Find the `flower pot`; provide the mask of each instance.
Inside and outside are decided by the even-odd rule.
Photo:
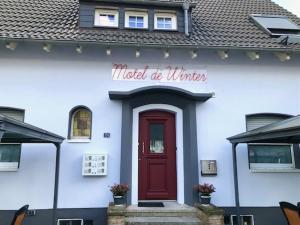
[[[200,195],[200,203],[204,205],[209,205],[211,200],[211,196],[208,196]]]
[[[124,196],[113,196],[114,200],[114,205],[116,206],[120,206],[125,205],[125,200]]]

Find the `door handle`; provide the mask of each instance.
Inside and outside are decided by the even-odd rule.
[[[145,149],[145,145],[143,141],[142,148],[142,152],[144,156]]]

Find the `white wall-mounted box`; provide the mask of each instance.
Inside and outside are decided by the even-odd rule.
[[[241,217],[241,221],[243,225],[254,225],[254,216],[252,215],[240,215]],[[231,215],[231,225],[237,225],[237,219],[236,215]]]
[[[85,176],[106,176],[107,174],[107,159],[108,157],[106,153],[85,153],[83,157],[82,170],[82,175]]]

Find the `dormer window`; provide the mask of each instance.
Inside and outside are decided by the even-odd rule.
[[[177,18],[176,13],[155,13],[154,20],[154,28],[158,30],[177,30]]]
[[[148,27],[148,13],[145,11],[126,11],[125,14],[125,27],[128,28],[145,29],[149,28]]]
[[[116,10],[110,9],[96,9],[95,14],[95,23],[94,21],[95,26],[108,27],[118,27],[119,15],[119,13],[117,9]]]

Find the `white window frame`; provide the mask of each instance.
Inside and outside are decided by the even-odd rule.
[[[177,16],[175,12],[174,13],[172,12],[156,12],[154,16],[154,29],[157,30],[178,30],[177,21]],[[172,27],[171,29],[165,28],[158,28],[157,24],[158,22],[158,17],[169,18],[171,18],[171,23]]]
[[[96,9],[95,11],[94,26],[103,27],[112,27],[116,28],[119,27],[119,11],[116,9]],[[102,14],[112,15],[116,17],[115,18],[114,24],[110,25],[106,24],[101,24],[100,17],[101,13]]]
[[[129,10],[131,11],[125,11],[125,28],[136,29],[148,29],[148,12],[146,11],[135,11]],[[134,27],[130,27],[129,24],[129,18],[130,16],[139,17],[143,17],[144,21],[144,26],[142,28]]]
[[[19,160],[16,162],[1,162],[0,160],[0,172],[13,172],[18,171],[19,167],[20,159],[21,159],[21,155],[20,154]],[[1,143],[1,145],[21,145],[18,143]]]
[[[250,167],[250,170],[254,170],[252,171],[259,170],[287,170],[285,169],[294,170],[295,168],[295,164],[294,153],[293,144],[285,143],[252,143],[247,145],[264,145],[272,147],[270,146],[274,145],[281,145],[290,146],[291,152],[292,163],[290,164],[285,164],[267,163],[250,163],[250,156],[248,156],[249,163]]]

